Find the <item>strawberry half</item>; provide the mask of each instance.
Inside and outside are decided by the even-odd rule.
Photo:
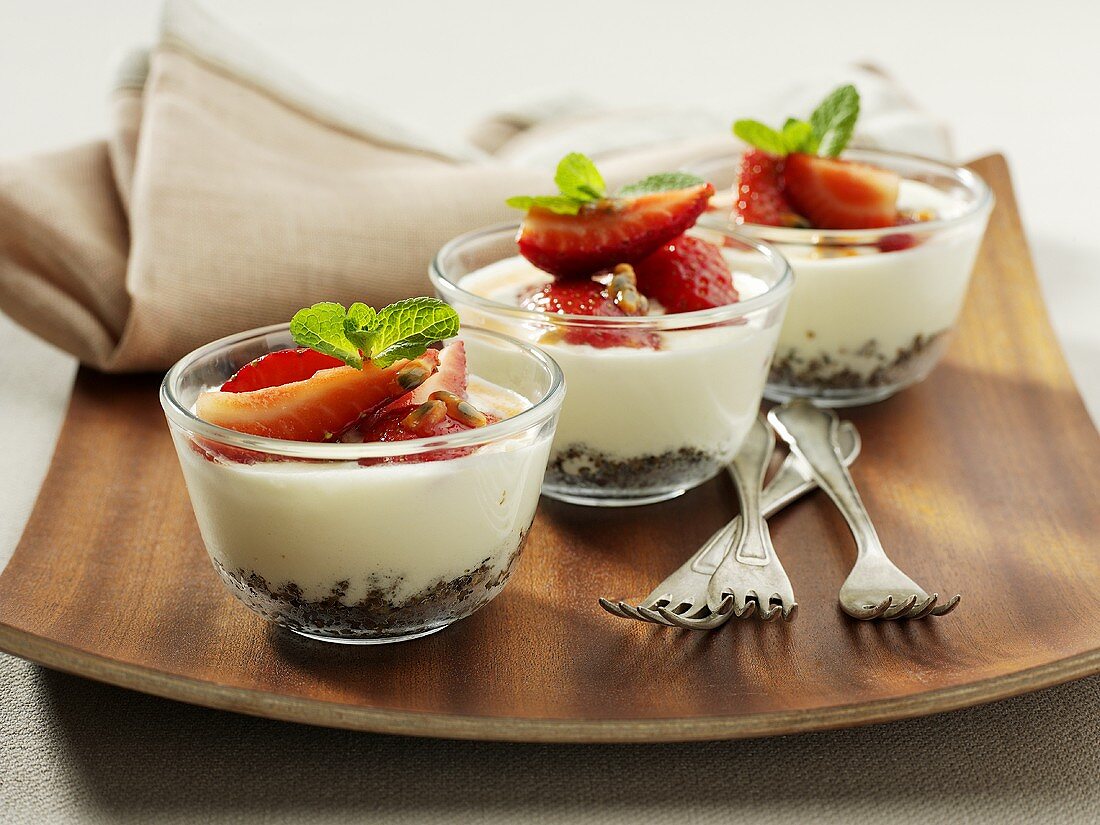
[[[340,360],[308,348],[300,348],[277,351],[267,354],[247,364],[222,385],[221,390],[225,392],[245,392],[306,380],[320,370],[344,366]]]
[[[748,223],[777,226],[805,226],[805,221],[796,213],[783,193],[782,183],[784,159],[758,149],[751,149],[742,154],[734,196],[733,216],[737,223]]]
[[[592,279],[572,281],[554,281],[532,292],[522,303],[523,308],[538,312],[599,317],[624,317],[628,314],[617,304],[603,285]],[[585,344],[600,348],[621,346],[632,347],[657,347],[656,335],[631,330],[590,327],[564,327],[562,341],[571,344]]]
[[[657,301],[670,313],[689,312],[738,302],[738,294],[733,285],[731,271],[718,247],[701,239],[684,235],[662,246],[635,266],[639,291],[649,298]]]
[[[319,370],[307,379],[248,391],[206,391],[199,395],[195,411],[201,419],[226,428],[255,435],[296,441],[317,442],[329,439],[356,423],[360,418],[400,397],[425,381],[438,366],[438,351],[429,350],[413,361],[400,361],[383,370],[367,360],[362,371],[346,366]]]
[[[633,198],[605,199],[582,206],[577,215],[561,215],[539,206],[532,206],[528,211],[517,240],[521,254],[539,268],[561,278],[582,278],[621,263],[634,263],[691,227],[705,209],[714,191],[709,182],[689,188],[652,193]]]
[[[896,173],[865,164],[799,153],[787,156],[783,169],[784,192],[789,202],[817,228],[832,229],[862,229],[892,226],[898,222],[897,200],[900,178]]]

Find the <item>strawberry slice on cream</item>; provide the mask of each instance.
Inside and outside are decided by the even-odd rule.
[[[438,352],[430,349],[416,359],[399,361],[383,369],[367,360],[361,369],[345,366],[319,370],[307,379],[243,392],[208,390],[199,395],[195,411],[201,418],[222,427],[254,435],[290,440],[315,442],[329,440],[357,422],[364,416],[388,404],[422,384],[438,367]]]

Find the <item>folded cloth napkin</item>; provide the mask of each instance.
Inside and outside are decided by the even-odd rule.
[[[662,110],[604,111],[576,101],[554,101],[496,115],[476,128],[468,141],[430,142],[370,111],[314,90],[188,0],[176,0],[166,5],[159,44],[150,53],[133,55],[124,63],[112,101],[113,126],[108,139],[49,155],[0,164],[0,308],[32,331],[93,367],[110,372],[164,369],[189,350],[229,333],[286,320],[297,308],[320,300],[386,302],[431,291],[426,274],[432,254],[451,237],[481,225],[519,218],[503,201],[512,194],[549,190],[554,162],[569,150],[596,156],[611,186],[677,167],[693,156],[734,146],[728,123],[736,110],[780,121],[789,113],[806,112],[836,83],[856,82],[864,100],[858,143],[948,157],[947,135],[935,120],[914,107],[886,76],[861,66],[823,74],[770,101],[743,101],[748,108],[711,113]]]

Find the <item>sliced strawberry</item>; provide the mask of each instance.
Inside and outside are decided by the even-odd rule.
[[[320,370],[344,366],[340,360],[307,348],[300,348],[277,351],[267,354],[247,364],[221,386],[223,392],[245,392],[277,386],[307,379]]]
[[[447,391],[453,393],[463,399],[467,398],[467,362],[464,344],[461,340],[453,340],[440,352],[438,370],[428,379],[414,390],[391,404],[390,408],[401,406],[417,406],[428,400],[432,393],[439,391]]]
[[[384,370],[367,361],[362,370],[344,366],[321,370],[304,380],[243,392],[207,391],[199,395],[195,412],[203,419],[217,425],[249,434],[298,441],[316,442],[330,439],[357,422],[361,417],[393,401],[424,381],[438,366],[438,351],[429,350],[414,361],[400,361]]]
[[[782,182],[784,159],[775,156],[758,149],[751,149],[742,154],[734,196],[733,216],[737,223],[748,223],[778,226],[800,226],[806,223],[794,210],[783,193]]]
[[[430,437],[437,437],[471,428],[445,415],[439,422],[433,424],[424,431],[413,430],[404,425],[405,419],[419,406],[414,404],[406,404],[400,406],[390,407],[374,415],[361,426],[364,442],[395,442]]]
[[[625,312],[617,306],[602,284],[590,279],[573,281],[551,282],[531,292],[524,300],[521,305],[524,309],[551,314],[618,317],[625,316]]]
[[[691,227],[706,208],[714,190],[708,183],[685,189],[659,192],[633,198],[607,199],[583,206],[577,215],[560,215],[538,206],[529,208],[518,238],[520,253],[539,268],[563,278],[582,278],[621,263],[634,263]]]
[[[591,279],[551,282],[529,294],[522,304],[524,309],[551,314],[563,314],[600,317],[623,317],[627,315],[609,294],[605,286]],[[586,344],[599,348],[622,346],[629,347],[657,347],[658,341],[654,334],[620,329],[572,326],[564,328],[562,340],[570,344]]]
[[[670,313],[689,312],[738,302],[738,294],[733,285],[731,271],[718,247],[701,239],[684,235],[664,245],[635,266],[639,290],[649,298],[657,301]]]
[[[408,404],[399,406],[391,406],[373,416],[359,428],[364,442],[397,442],[423,438],[437,437],[468,430],[472,427],[447,416],[425,428],[414,430],[405,425],[409,415],[417,409],[417,405]],[[470,446],[436,450],[416,455],[396,456],[385,458],[364,458],[359,461],[360,465],[369,466],[381,463],[400,463],[447,460],[471,454],[478,448]],[[494,423],[498,420],[495,416],[486,415],[487,423]]]
[[[787,157],[783,171],[784,193],[791,204],[817,228],[836,229],[860,229],[892,226],[898,222],[897,200],[900,178],[896,173],[865,164],[804,154],[792,154]]]
[[[917,238],[911,234],[903,234],[899,233],[884,236],[879,240],[877,244],[881,252],[893,252],[900,251],[914,247],[917,243]]]
[[[464,344],[461,340],[453,340],[440,352],[438,370],[420,386],[393,401],[383,410],[345,431],[338,440],[349,442],[404,440],[392,437],[382,437],[383,433],[397,434],[396,424],[390,427],[389,419],[395,417],[399,424],[413,409],[429,400],[431,394],[440,391],[451,392],[463,399],[467,398],[467,362]],[[424,433],[423,435],[441,435],[451,430],[445,428],[437,432]],[[407,433],[404,438],[422,437],[416,433]],[[392,411],[396,416],[389,416]]]

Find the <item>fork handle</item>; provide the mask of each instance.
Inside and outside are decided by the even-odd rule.
[[[839,454],[838,435],[839,420],[834,412],[815,407],[807,401],[797,400],[775,408],[768,414],[768,419],[782,439],[787,443],[792,453],[805,461],[814,479],[839,509],[849,526],[857,545],[857,558],[885,555],[879,538],[852,478]]]
[[[761,511],[765,517],[769,518],[817,486],[804,459],[790,453],[784,460],[776,474],[763,490],[761,496]],[[717,530],[689,561],[692,569],[701,574],[711,575],[721,562],[730,541],[740,533],[740,516],[735,516],[731,521]],[[859,454],[860,446],[858,434],[850,423],[843,423],[839,430],[841,449],[845,465],[850,465]]]
[[[742,529],[735,550],[735,558],[739,563],[763,566],[769,563],[773,550],[761,503],[761,488],[775,445],[775,438],[770,428],[761,416],[757,416],[740,451],[727,468],[734,479],[740,505]]]

